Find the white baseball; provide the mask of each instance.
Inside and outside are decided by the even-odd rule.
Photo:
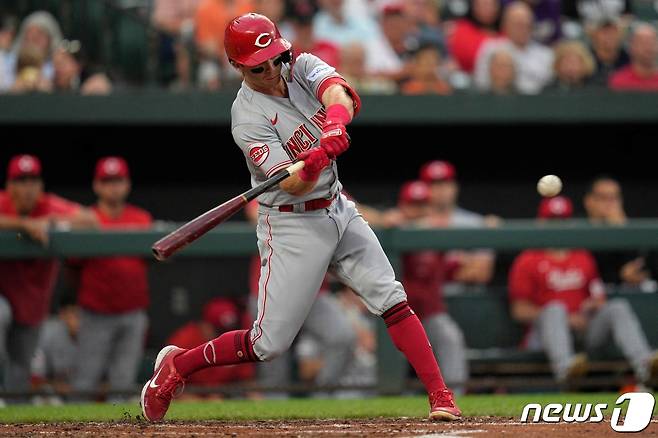
[[[554,175],[546,175],[541,178],[538,182],[537,187],[539,194],[545,197],[551,197],[555,196],[559,194],[562,188],[562,181],[558,176]]]

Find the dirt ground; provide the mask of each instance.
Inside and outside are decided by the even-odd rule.
[[[457,438],[526,437],[530,438],[549,437],[576,437],[601,438],[619,436],[611,428],[609,422],[574,424],[522,424],[515,418],[487,417],[472,417],[459,422],[449,423],[433,423],[426,420],[411,419],[329,420],[299,420],[243,422],[168,422],[156,425],[134,422],[38,424],[24,424],[0,425],[0,436],[25,437],[57,436],[74,437],[177,437],[360,437],[367,436],[398,437],[428,437]],[[658,437],[658,421],[654,420],[642,433],[632,435]]]

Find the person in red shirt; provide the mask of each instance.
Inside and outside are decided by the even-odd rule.
[[[9,391],[27,391],[30,385],[30,363],[36,348],[41,325],[49,313],[52,294],[60,266],[56,259],[34,259],[14,260],[0,259],[0,364],[6,362],[4,377],[4,388]],[[17,155],[10,160],[7,172],[6,191],[0,191],[0,230],[16,230],[23,236],[46,246],[49,240],[49,230],[91,227],[96,226],[96,220],[91,212],[77,204],[50,193],[45,193],[41,175],[42,167],[38,158],[31,155]]]
[[[636,26],[633,31],[630,40],[630,50],[629,52],[631,60],[630,64],[620,69],[611,76],[609,80],[609,88],[618,91],[658,91],[658,69],[656,62],[658,55],[658,42],[656,30],[652,25],[644,23]]]
[[[81,322],[79,339],[80,361],[73,377],[73,388],[77,391],[94,391],[102,377],[107,373],[110,390],[124,391],[133,389],[142,355],[147,323],[146,311],[149,301],[147,266],[143,259],[136,257],[115,256],[111,257],[85,259],[79,262],[78,304],[81,308]],[[125,160],[119,157],[107,157],[99,160],[96,167],[93,188],[99,201],[91,208],[103,230],[136,230],[150,228],[152,221],[150,214],[144,210],[125,202],[131,190],[131,184],[128,166]]]
[[[467,73],[472,73],[474,69],[477,56],[480,49],[483,43],[493,38],[499,37],[499,32],[498,30],[501,12],[500,0],[472,0],[468,17],[457,20],[453,27],[448,33],[447,45],[450,53],[457,62],[460,68]]]
[[[402,259],[403,265],[403,281],[410,306],[416,313],[425,328],[446,382],[457,393],[463,393],[469,373],[464,336],[460,328],[447,312],[442,291],[443,284],[457,266],[448,262],[441,252],[428,250],[404,254]],[[429,185],[422,181],[412,181],[404,184],[399,193],[398,211],[404,220],[403,224],[410,225],[423,226],[423,221],[432,214]]]
[[[527,349],[545,351],[549,359],[557,381],[564,383],[587,372],[587,359],[585,353],[575,354],[574,339],[582,340],[587,351],[607,345],[611,337],[633,368],[637,379],[641,382],[647,382],[658,369],[658,354],[651,351],[645,335],[635,314],[626,300],[620,299],[606,300],[606,293],[594,259],[590,252],[582,249],[548,249],[524,250],[514,261],[509,274],[509,292],[512,318],[527,325],[529,330],[524,343]],[[573,209],[570,199],[562,196],[542,199],[537,216],[543,220],[565,219],[571,217]]]
[[[240,314],[236,305],[227,298],[214,298],[203,307],[203,319],[198,321],[192,321],[176,330],[168,339],[168,344],[189,349],[205,343],[225,332],[249,327],[242,327]],[[192,375],[185,383],[190,385],[213,387],[228,383],[248,380],[254,377],[255,369],[255,363],[243,363],[243,364],[221,367],[207,368]]]

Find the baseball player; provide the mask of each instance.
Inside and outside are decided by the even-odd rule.
[[[447,312],[443,294],[443,285],[459,267],[457,263],[446,258],[444,254],[437,251],[429,250],[403,254],[403,278],[409,302],[418,315],[434,347],[435,355],[441,366],[445,379],[458,394],[464,392],[469,373],[465,340],[462,330]],[[407,224],[426,226],[423,222],[431,213],[429,186],[422,181],[411,181],[404,184],[400,191],[398,209]]]
[[[330,266],[338,279],[359,294],[370,311],[384,319],[393,342],[407,357],[429,394],[430,419],[455,420],[461,417],[450,390],[446,387],[423,327],[406,300],[406,295],[375,235],[354,206],[340,191],[336,160],[350,146],[345,127],[360,110],[360,99],[351,87],[332,67],[311,54],[301,54],[293,64],[290,43],[282,38],[275,24],[260,14],[246,14],[231,21],[226,29],[225,48],[230,62],[245,77],[232,107],[232,135],[244,154],[254,186],[296,161],[303,160],[306,164],[301,171],[259,197],[258,244],[261,261],[258,314],[251,330],[232,331],[190,350],[167,345],[158,355],[153,376],[144,386],[141,397],[143,414],[148,420],[155,421],[164,417],[174,394],[190,374],[207,367],[273,359],[288,349],[310,311],[327,270]]]
[[[95,390],[103,376],[107,374],[110,389],[116,391],[128,391],[135,383],[139,365],[143,352],[143,347],[148,321],[146,310],[149,303],[147,269],[146,262],[138,257],[119,257],[88,258],[81,261],[78,292],[78,302],[81,308],[81,325],[78,339],[80,357],[85,359],[79,362],[73,377],[73,386],[76,391],[85,392]],[[92,209],[102,229],[145,229],[151,226],[151,215],[144,210],[126,202],[131,189],[130,173],[126,161],[120,157],[103,157],[97,163],[94,176],[93,188],[98,200]]]
[[[515,259],[509,274],[509,289],[512,317],[518,321],[528,325],[529,330],[524,341],[525,347],[532,350],[544,350],[550,361],[556,380],[568,383],[571,379],[584,374],[587,370],[587,359],[584,353],[574,354],[574,337],[583,341],[587,350],[603,347],[612,339],[632,366],[639,382],[647,382],[658,374],[658,352],[652,352],[637,317],[627,301],[618,298],[607,301],[606,294],[593,257],[589,251],[576,249],[525,250]],[[538,215],[542,220],[570,218],[574,207],[568,197],[558,196],[551,198],[544,198],[539,207]]]
[[[29,389],[30,365],[38,340],[41,325],[49,313],[51,297],[59,271],[59,262],[54,259],[33,259],[29,260],[0,260],[0,364],[6,362],[4,373],[5,389],[9,391],[25,391]],[[28,237],[47,246],[50,227],[67,228],[95,227],[97,221],[90,211],[77,204],[50,193],[45,193],[43,188],[42,167],[39,159],[31,155],[17,155],[10,160],[7,172],[6,191],[0,191],[0,229],[18,230]]]
[[[315,381],[318,386],[336,386],[352,360],[356,342],[356,335],[348,319],[336,301],[328,296],[330,288],[328,275],[326,275],[317,294],[316,299],[309,312],[303,326],[303,332],[313,336],[320,345],[325,359],[324,364]],[[259,369],[259,382],[266,387],[286,386],[290,380],[290,371],[292,363],[292,355],[290,351],[286,351],[274,360],[262,365]],[[260,256],[254,256],[251,261],[249,272],[249,285],[250,293],[249,308],[255,316],[258,312],[258,300],[261,269],[261,260]],[[257,225],[258,220],[258,202],[254,201],[246,207],[246,214],[249,220]],[[279,397],[286,394],[274,394]]]

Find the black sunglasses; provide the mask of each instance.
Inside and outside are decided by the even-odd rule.
[[[262,67],[258,67],[250,69],[251,72],[255,74],[259,74],[264,72],[265,68],[261,66]],[[281,64],[284,60],[282,55],[273,60],[273,64],[275,67]]]

